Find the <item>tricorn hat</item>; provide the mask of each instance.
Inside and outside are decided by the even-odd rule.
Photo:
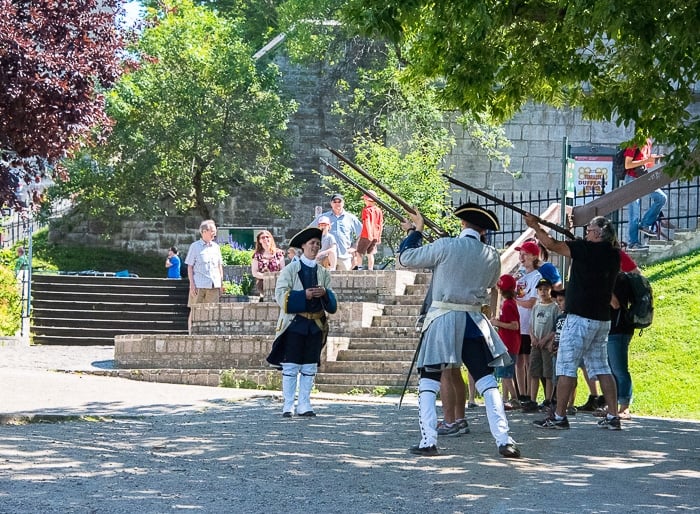
[[[474,203],[466,203],[455,209],[454,215],[482,229],[491,230],[495,231],[500,230],[500,226],[498,218],[495,213]]]
[[[322,232],[320,228],[314,227],[307,227],[292,237],[289,246],[295,248],[300,248],[308,241],[313,238],[322,239]]]

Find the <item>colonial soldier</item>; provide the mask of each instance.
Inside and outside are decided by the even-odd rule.
[[[275,287],[275,298],[281,309],[274,344],[267,360],[271,364],[282,369],[282,387],[284,401],[282,415],[287,418],[293,416],[295,395],[298,381],[299,387],[297,415],[310,417],[315,415],[309,399],[320,360],[320,356],[328,331],[327,313],[333,314],[337,309],[337,301],[334,293],[330,288],[330,274],[328,270],[318,265],[315,259],[320,249],[322,233],[319,228],[309,227],[296,234],[290,242],[290,247],[299,248],[304,252],[298,259],[292,262],[281,271]]]
[[[499,230],[499,221],[494,213],[473,203],[468,203],[456,209],[455,215],[461,219],[462,231],[458,238],[443,238],[421,247],[424,220],[419,212],[410,215],[413,223],[406,221],[400,225],[409,233],[401,243],[399,261],[401,265],[411,268],[429,268],[433,270],[432,302],[423,326],[423,335],[416,365],[420,373],[419,388],[420,443],[410,449],[411,453],[422,456],[437,456],[437,428],[436,397],[439,390],[442,370],[463,362],[475,380],[477,390],[484,397],[489,425],[501,455],[507,458],[518,458],[520,453],[509,433],[509,429],[502,400],[493,372],[494,367],[510,364],[511,360],[504,345],[487,319],[481,312],[482,306],[489,303],[494,311],[495,296],[488,302],[488,288],[495,294],[495,286],[500,275],[500,259],[497,250],[481,241],[487,230]]]

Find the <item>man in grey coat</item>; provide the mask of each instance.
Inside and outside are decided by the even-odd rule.
[[[489,304],[495,310],[495,296],[489,296],[489,288],[493,291],[500,274],[500,258],[496,249],[481,242],[487,231],[500,229],[499,222],[494,213],[473,203],[467,203],[456,209],[454,214],[461,220],[462,230],[458,238],[444,238],[421,247],[424,219],[418,211],[410,215],[412,222],[404,221],[401,227],[409,233],[401,243],[399,259],[401,265],[411,268],[429,268],[433,270],[432,301],[424,323],[422,341],[417,360],[417,367],[420,373],[419,388],[419,406],[421,442],[410,449],[411,453],[422,456],[437,456],[437,429],[436,396],[440,389],[440,379],[443,369],[463,362],[475,380],[477,389],[484,398],[489,425],[500,454],[507,458],[518,458],[521,453],[508,433],[509,429],[501,396],[493,372],[494,367],[509,364],[511,360],[504,345],[482,311],[482,306]]]

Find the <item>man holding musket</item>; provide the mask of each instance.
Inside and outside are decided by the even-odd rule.
[[[400,226],[409,233],[399,247],[399,261],[402,266],[413,268],[429,268],[433,270],[432,301],[424,322],[422,340],[417,359],[417,367],[420,373],[419,388],[419,422],[421,434],[421,442],[410,449],[411,453],[421,456],[437,456],[437,428],[436,397],[440,389],[440,380],[443,369],[463,362],[475,380],[477,389],[484,399],[489,426],[501,456],[508,458],[519,458],[521,453],[508,433],[509,429],[501,396],[493,372],[494,367],[510,364],[511,360],[506,348],[482,311],[482,305],[490,304],[494,313],[497,296],[495,286],[500,275],[500,259],[497,250],[481,241],[488,230],[500,230],[499,221],[494,213],[473,203],[467,203],[457,208],[454,214],[461,220],[462,230],[457,238],[443,238],[422,247],[423,216],[416,210],[410,217],[413,223],[406,220]],[[492,296],[487,296],[490,287]]]

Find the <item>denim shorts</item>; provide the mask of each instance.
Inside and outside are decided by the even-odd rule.
[[[582,361],[591,379],[599,375],[611,374],[607,356],[607,336],[610,326],[610,321],[593,320],[569,313],[565,320],[560,339],[560,344],[557,356],[556,373],[559,376],[577,377],[577,370]]]

